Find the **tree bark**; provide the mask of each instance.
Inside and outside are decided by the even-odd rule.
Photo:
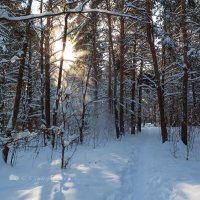
[[[134,57],[132,69],[131,72],[132,70],[132,82],[131,97],[131,134],[135,134],[136,117],[135,112],[135,93],[136,77],[136,52],[137,42],[136,33],[135,35],[134,42],[133,57]]]
[[[115,126],[116,132],[116,137],[119,138],[120,136],[119,123],[119,119],[117,105],[117,73],[118,63],[116,62],[114,49],[113,44],[112,33],[111,20],[111,16],[109,15],[107,15],[108,21],[108,27],[109,41],[111,53],[113,66],[114,73],[114,77],[113,94],[114,100],[113,104],[114,108]],[[107,10],[110,10],[110,5],[108,0],[106,0],[107,8]]]
[[[182,141],[186,146],[188,143],[188,98],[187,100],[188,94],[188,76],[189,76],[188,72],[191,67],[189,62],[187,54],[188,50],[188,39],[187,28],[187,24],[186,19],[187,21],[187,15],[185,1],[183,0],[179,0],[180,5],[181,9],[181,29],[182,33],[183,49],[183,57],[184,61],[183,72],[183,77],[182,96],[182,107],[183,117],[181,125],[181,135]]]
[[[31,133],[32,129],[32,121],[31,116],[33,111],[32,104],[33,89],[32,84],[32,68],[31,64],[32,60],[32,42],[30,38],[29,45],[29,51],[28,66],[28,88],[27,86],[28,90],[27,88],[28,98],[28,108],[29,106],[28,111],[28,129]]]
[[[9,147],[6,145],[4,145],[4,147],[2,151],[4,162],[7,163],[8,161]]]
[[[138,104],[138,113],[137,128],[138,132],[141,132],[142,116],[142,92],[143,76],[143,58],[141,61],[140,67],[139,82],[138,80],[139,85]]]
[[[108,99],[109,105],[109,109],[112,114],[112,64],[111,53],[111,49],[109,46],[109,58],[108,73],[108,97],[109,101]]]
[[[83,98],[82,107],[81,122],[80,129],[79,127],[80,133],[80,141],[81,145],[83,143],[84,135],[85,120],[86,108],[86,99],[87,91],[89,83],[90,73],[92,67],[90,65],[88,72],[87,71],[87,76],[85,85],[85,89],[84,91],[84,87],[82,84],[83,89],[82,90],[82,100]],[[82,82],[83,84],[85,83],[83,82]]]
[[[44,34],[43,19],[40,19],[41,32],[40,35],[41,35],[40,42],[40,75],[41,87],[40,91],[41,90],[40,100],[41,104],[41,124],[43,124],[45,119],[44,112],[44,47],[43,49],[44,41]],[[40,5],[40,13],[44,12],[43,11],[43,0],[41,0]]]
[[[51,124],[50,104],[50,95],[51,97],[50,90],[50,37],[51,21],[51,17],[47,17],[47,21],[45,33],[45,113],[46,127],[49,128]],[[48,3],[48,11],[51,11],[52,9],[52,0],[49,0]]]
[[[93,32],[92,45],[93,49],[92,50],[92,59],[94,74],[94,99],[97,100],[98,98],[98,73],[97,56],[97,46],[96,42],[97,43],[96,39],[97,27],[97,17],[96,13],[92,13],[92,34]],[[97,115],[98,111],[98,104],[96,101],[95,106],[95,112]]]
[[[23,77],[25,65],[27,49],[28,49],[28,44],[30,33],[31,22],[27,22],[26,23],[25,41],[25,43],[24,41],[22,52],[20,64],[18,74],[17,82],[16,93],[14,103],[13,114],[12,123],[12,127],[14,130],[16,123],[19,110],[20,103],[21,97],[21,92],[23,81]],[[26,11],[26,15],[29,15],[31,13],[32,1],[33,0],[29,0],[28,3],[28,5]],[[8,133],[8,136],[10,136],[10,133]]]
[[[125,54],[124,43],[125,36],[124,27],[124,19],[122,16],[120,19],[120,111],[119,115],[120,125],[120,133],[123,134],[124,134],[124,62],[125,64],[124,59],[124,52]]]
[[[161,130],[162,140],[163,143],[167,141],[167,132],[165,118],[164,104],[163,97],[163,93],[161,85],[160,76],[160,75],[157,58],[154,41],[153,32],[153,28],[151,25],[151,0],[146,0],[146,12],[147,16],[146,21],[146,30],[148,43],[149,43],[153,61],[153,65],[154,69],[156,83],[157,89],[157,94],[159,107],[160,117]]]

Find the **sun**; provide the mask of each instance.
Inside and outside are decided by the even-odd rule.
[[[66,44],[66,46],[64,54],[64,60],[66,61],[73,62],[75,57],[74,52],[74,50],[73,45],[71,41],[67,41]]]
[[[64,70],[69,70],[71,66],[75,60],[75,56],[73,44],[70,40],[67,40],[66,43],[65,51],[63,53],[64,58],[63,67]],[[63,45],[61,40],[57,41],[56,41],[54,45],[54,51],[56,54],[57,65],[58,63],[59,65],[60,61],[61,58]]]

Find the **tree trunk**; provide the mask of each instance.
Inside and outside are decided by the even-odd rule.
[[[26,26],[25,41],[23,45],[23,49],[22,50],[23,52],[21,56],[21,59],[19,68],[17,81],[16,94],[14,102],[13,114],[12,121],[12,127],[14,130],[16,123],[19,110],[20,103],[21,97],[21,92],[23,81],[24,68],[25,68],[26,55],[28,46],[28,42],[30,38],[30,32],[31,22],[26,22]],[[28,5],[26,11],[26,15],[29,15],[31,13],[32,1],[33,0],[29,0]],[[10,133],[7,135],[10,136]]]
[[[143,58],[141,61],[140,67],[139,82],[139,87],[138,102],[138,113],[137,128],[138,132],[141,132],[142,116],[142,92],[143,76]]]
[[[188,94],[188,71],[190,68],[191,67],[189,62],[187,54],[188,50],[188,41],[187,28],[187,24],[186,19],[187,21],[187,16],[185,2],[184,0],[180,0],[181,14],[181,29],[182,33],[183,49],[183,56],[184,62],[183,73],[183,77],[182,96],[182,107],[183,117],[181,125],[181,135],[182,141],[186,146],[188,142],[188,98],[187,100]]]
[[[112,64],[111,53],[111,49],[109,46],[109,59],[108,74],[108,97],[109,101],[108,99],[109,105],[109,109],[112,114]]]
[[[83,86],[81,87],[83,87],[82,91],[83,99],[82,97],[83,101],[82,106],[81,123],[80,128],[79,127],[80,133],[80,141],[81,145],[83,143],[84,135],[85,122],[86,106],[86,99],[87,91],[89,83],[90,73],[92,67],[90,66],[88,71],[87,73],[87,77],[85,85],[85,91]],[[84,82],[83,83],[84,85]]]
[[[61,148],[62,146],[61,155],[61,169],[65,168],[66,167],[65,164],[66,164],[65,161],[65,147],[66,149],[64,138],[63,133],[61,133]]]
[[[57,87],[56,98],[55,107],[53,113],[53,125],[56,126],[57,126],[58,121],[57,117],[58,118],[57,114],[58,114],[59,103],[60,97],[61,94],[58,93],[60,93],[62,77],[63,66],[64,58],[64,54],[66,47],[67,36],[68,24],[68,20],[69,14],[66,14],[65,17],[64,34],[63,36],[62,51],[61,57],[59,70],[58,83]],[[55,133],[53,133],[52,142],[52,146],[54,149],[55,141]]]
[[[51,121],[50,106],[50,72],[50,37],[51,21],[51,17],[47,17],[47,21],[45,33],[45,111],[46,127],[49,128],[50,128]],[[48,11],[51,11],[52,9],[52,0],[49,0],[48,3]]]
[[[44,112],[44,50],[43,46],[44,42],[44,33],[43,20],[41,17],[40,21],[41,31],[40,36],[41,34],[40,43],[40,72],[41,90],[40,103],[41,101],[41,124],[44,124],[45,119]],[[41,0],[40,7],[40,13],[44,12],[43,11],[43,0]]]
[[[28,98],[28,108],[29,106],[28,115],[28,129],[31,133],[32,129],[32,121],[31,116],[33,111],[32,104],[33,89],[32,86],[32,68],[31,64],[32,60],[32,50],[31,52],[32,42],[30,38],[29,45],[29,51],[28,66],[28,88],[27,86],[28,90],[27,88]]]
[[[6,164],[8,160],[9,148],[7,145],[4,145],[4,147],[2,151],[3,155],[3,158],[4,160]]]
[[[157,94],[159,107],[160,117],[161,130],[162,140],[163,143],[167,141],[167,132],[165,120],[164,104],[163,97],[163,93],[161,85],[159,67],[158,69],[158,65],[156,53],[154,42],[153,32],[153,28],[151,25],[151,2],[150,0],[146,0],[146,11],[147,15],[146,22],[146,30],[148,43],[149,43],[152,56],[154,69],[155,77],[157,88]]]
[[[120,118],[119,116],[120,120],[120,133],[123,134],[124,134],[124,62],[125,64],[124,59],[124,52],[125,54],[124,43],[125,36],[124,29],[124,19],[122,16],[120,19]]]
[[[64,54],[66,47],[67,36],[68,24],[68,16],[70,15],[66,14],[65,19],[64,31],[62,47],[62,51],[60,63],[59,70],[58,82],[56,96],[55,108],[54,108],[55,110],[53,112],[53,125],[56,126],[57,126],[57,115],[59,104],[60,95],[59,92],[61,88],[62,75],[63,67],[64,58]]]
[[[6,91],[5,87],[6,83],[6,72],[5,68],[6,70],[5,66],[6,66],[5,64],[2,74],[2,78],[0,88],[0,103],[1,101],[0,106],[0,131],[3,132],[4,132],[5,128],[5,117],[6,113],[4,109],[5,109],[5,96],[3,95]]]
[[[92,50],[92,59],[94,74],[94,96],[95,102],[98,98],[98,74],[97,57],[97,46],[96,42],[97,43],[96,39],[97,25],[96,23],[97,19],[96,13],[93,13],[92,16],[93,21],[92,22],[92,34],[93,32],[92,45],[93,49]],[[95,112],[97,115],[98,111],[98,104],[96,101],[95,106]]]
[[[164,45],[162,45],[162,58],[161,73],[161,82],[162,92],[163,102],[165,102],[164,95],[164,91],[165,87],[164,89],[165,83],[165,73],[166,59],[166,49]]]
[[[114,73],[114,84],[113,88],[114,92],[113,90],[114,104],[113,102],[114,106],[114,113],[115,121],[116,137],[118,138],[120,137],[119,122],[118,112],[117,105],[117,69],[119,65],[116,61],[115,56],[113,44],[112,34],[111,21],[111,16],[109,15],[107,15],[108,21],[108,27],[109,41],[111,52],[112,57],[112,61],[114,68],[113,67]],[[107,9],[110,10],[110,5],[108,0],[106,0],[107,5]]]
[[[135,93],[136,77],[136,50],[137,44],[136,40],[137,42],[136,33],[135,35],[134,42],[133,57],[134,61],[133,59],[133,65],[131,70],[132,72],[132,82],[131,97],[131,134],[135,134],[135,129],[136,121],[135,123],[136,118],[135,111]]]

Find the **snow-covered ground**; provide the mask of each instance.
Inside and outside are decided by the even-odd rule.
[[[112,140],[103,145],[98,145],[95,149],[87,145],[79,145],[67,169],[61,170],[60,165],[59,152],[52,153],[47,149],[41,149],[39,154],[30,152],[20,153],[17,160],[17,165],[13,167],[6,166],[2,161],[0,164],[0,199],[5,200],[100,200],[200,200],[200,161],[193,159],[186,161],[184,154],[176,154],[176,159],[171,152],[172,147],[170,143],[161,144],[159,128],[153,127],[144,127],[141,134],[123,136],[121,140]],[[185,147],[180,144],[181,152],[183,152]],[[33,155],[37,158],[32,159]]]

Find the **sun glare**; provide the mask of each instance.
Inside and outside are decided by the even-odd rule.
[[[73,45],[71,41],[67,40],[65,49],[64,54],[64,58],[63,69],[66,70],[70,69],[70,67],[73,63],[73,62],[75,59],[75,57]],[[62,42],[60,41],[58,41],[55,43],[54,50],[56,53],[57,51],[56,56],[58,61],[58,65],[61,57],[62,49]]]
[[[66,43],[66,48],[64,53],[64,57],[66,61],[70,61],[73,62],[74,60],[74,50],[72,42],[68,41]]]

